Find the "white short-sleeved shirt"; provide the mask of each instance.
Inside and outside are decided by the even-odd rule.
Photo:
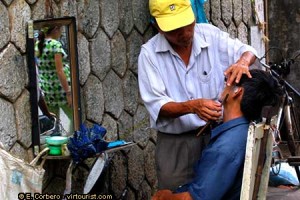
[[[184,62],[176,52],[172,48],[168,42],[162,34],[158,34],[152,38],[142,46],[138,61],[138,77],[140,93],[146,107],[150,115],[150,119],[151,127],[163,132],[176,134],[192,130],[204,125],[205,121],[201,120],[196,114],[189,114],[176,118],[165,119],[158,117],[161,107],[168,102],[184,102],[188,100],[200,98],[211,99],[217,100],[224,87],[224,71],[232,64],[237,61],[244,52],[251,51],[256,55],[256,51],[251,46],[244,44],[237,39],[231,39],[228,33],[222,31],[213,25],[207,24],[196,24],[191,55],[188,66],[186,66]]]

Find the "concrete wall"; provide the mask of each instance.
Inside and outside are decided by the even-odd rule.
[[[138,142],[136,146],[110,155],[111,161],[109,166],[96,191],[101,191],[105,194],[112,194],[116,200],[124,194],[124,199],[150,199],[151,194],[156,190],[157,182],[155,177],[154,160],[154,153],[156,137],[155,131],[148,129],[149,123],[148,114],[139,97],[137,78],[137,58],[140,50],[140,46],[152,36],[154,32],[149,23],[148,0],[89,0],[52,0],[52,5],[54,17],[69,16],[75,16],[77,20],[78,34],[78,51],[83,121],[88,124],[94,122],[102,124],[107,130],[109,139],[117,139],[118,134],[121,139]],[[4,145],[6,150],[17,156],[26,160],[32,160],[31,143],[31,126],[26,57],[26,22],[30,19],[43,19],[45,15],[45,0],[0,0],[0,7],[0,111],[0,140]],[[205,6],[208,19],[213,24],[230,33],[231,37],[237,37],[246,43],[250,42],[249,32],[251,23],[251,5],[249,0],[208,0]],[[48,160],[46,164],[45,186],[45,192],[63,193],[65,174],[69,161],[55,160]],[[82,192],[83,184],[88,173],[85,169],[80,167],[74,172],[73,183],[73,192]],[[94,160],[88,159],[89,164]]]
[[[270,41],[269,46],[279,48],[283,50],[283,56],[287,58],[291,58],[296,51],[300,52],[300,0],[287,0],[283,1],[279,0],[273,0],[269,2],[268,10],[269,16],[269,37]],[[298,62],[291,66],[291,73],[286,77],[289,82],[300,92],[300,83],[299,79],[300,73],[300,55],[297,60]],[[276,62],[280,61],[280,54],[275,50],[270,50],[270,61]]]

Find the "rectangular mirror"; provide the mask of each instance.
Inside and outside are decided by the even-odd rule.
[[[77,38],[76,21],[74,17],[59,18],[30,21],[28,22],[27,41],[27,47],[29,74],[29,84],[32,120],[32,139],[35,156],[40,150],[40,145],[45,144],[45,137],[56,135],[70,136],[79,128],[81,123],[80,94],[77,54]]]

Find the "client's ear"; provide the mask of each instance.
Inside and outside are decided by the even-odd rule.
[[[234,85],[234,90],[233,88],[234,93],[237,93],[239,91],[239,87],[235,86]]]
[[[238,95],[242,94],[242,87],[234,86],[233,90],[234,96],[240,96]]]

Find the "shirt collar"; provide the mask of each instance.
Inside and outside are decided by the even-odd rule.
[[[162,34],[158,33],[157,37],[158,37],[157,43],[156,47],[155,52],[165,52],[169,51],[173,53],[175,52],[167,40]],[[194,35],[193,42],[193,51],[195,55],[196,56],[200,54],[202,48],[205,48],[209,46],[209,42],[208,44],[204,39],[200,37],[200,35],[195,33]],[[198,44],[200,45],[195,45]]]
[[[226,122],[220,125],[213,129],[211,135],[211,139],[212,139],[218,136],[224,132],[236,126],[243,124],[248,124],[250,123],[247,119],[243,117],[238,117],[240,118],[236,118],[232,120]]]

